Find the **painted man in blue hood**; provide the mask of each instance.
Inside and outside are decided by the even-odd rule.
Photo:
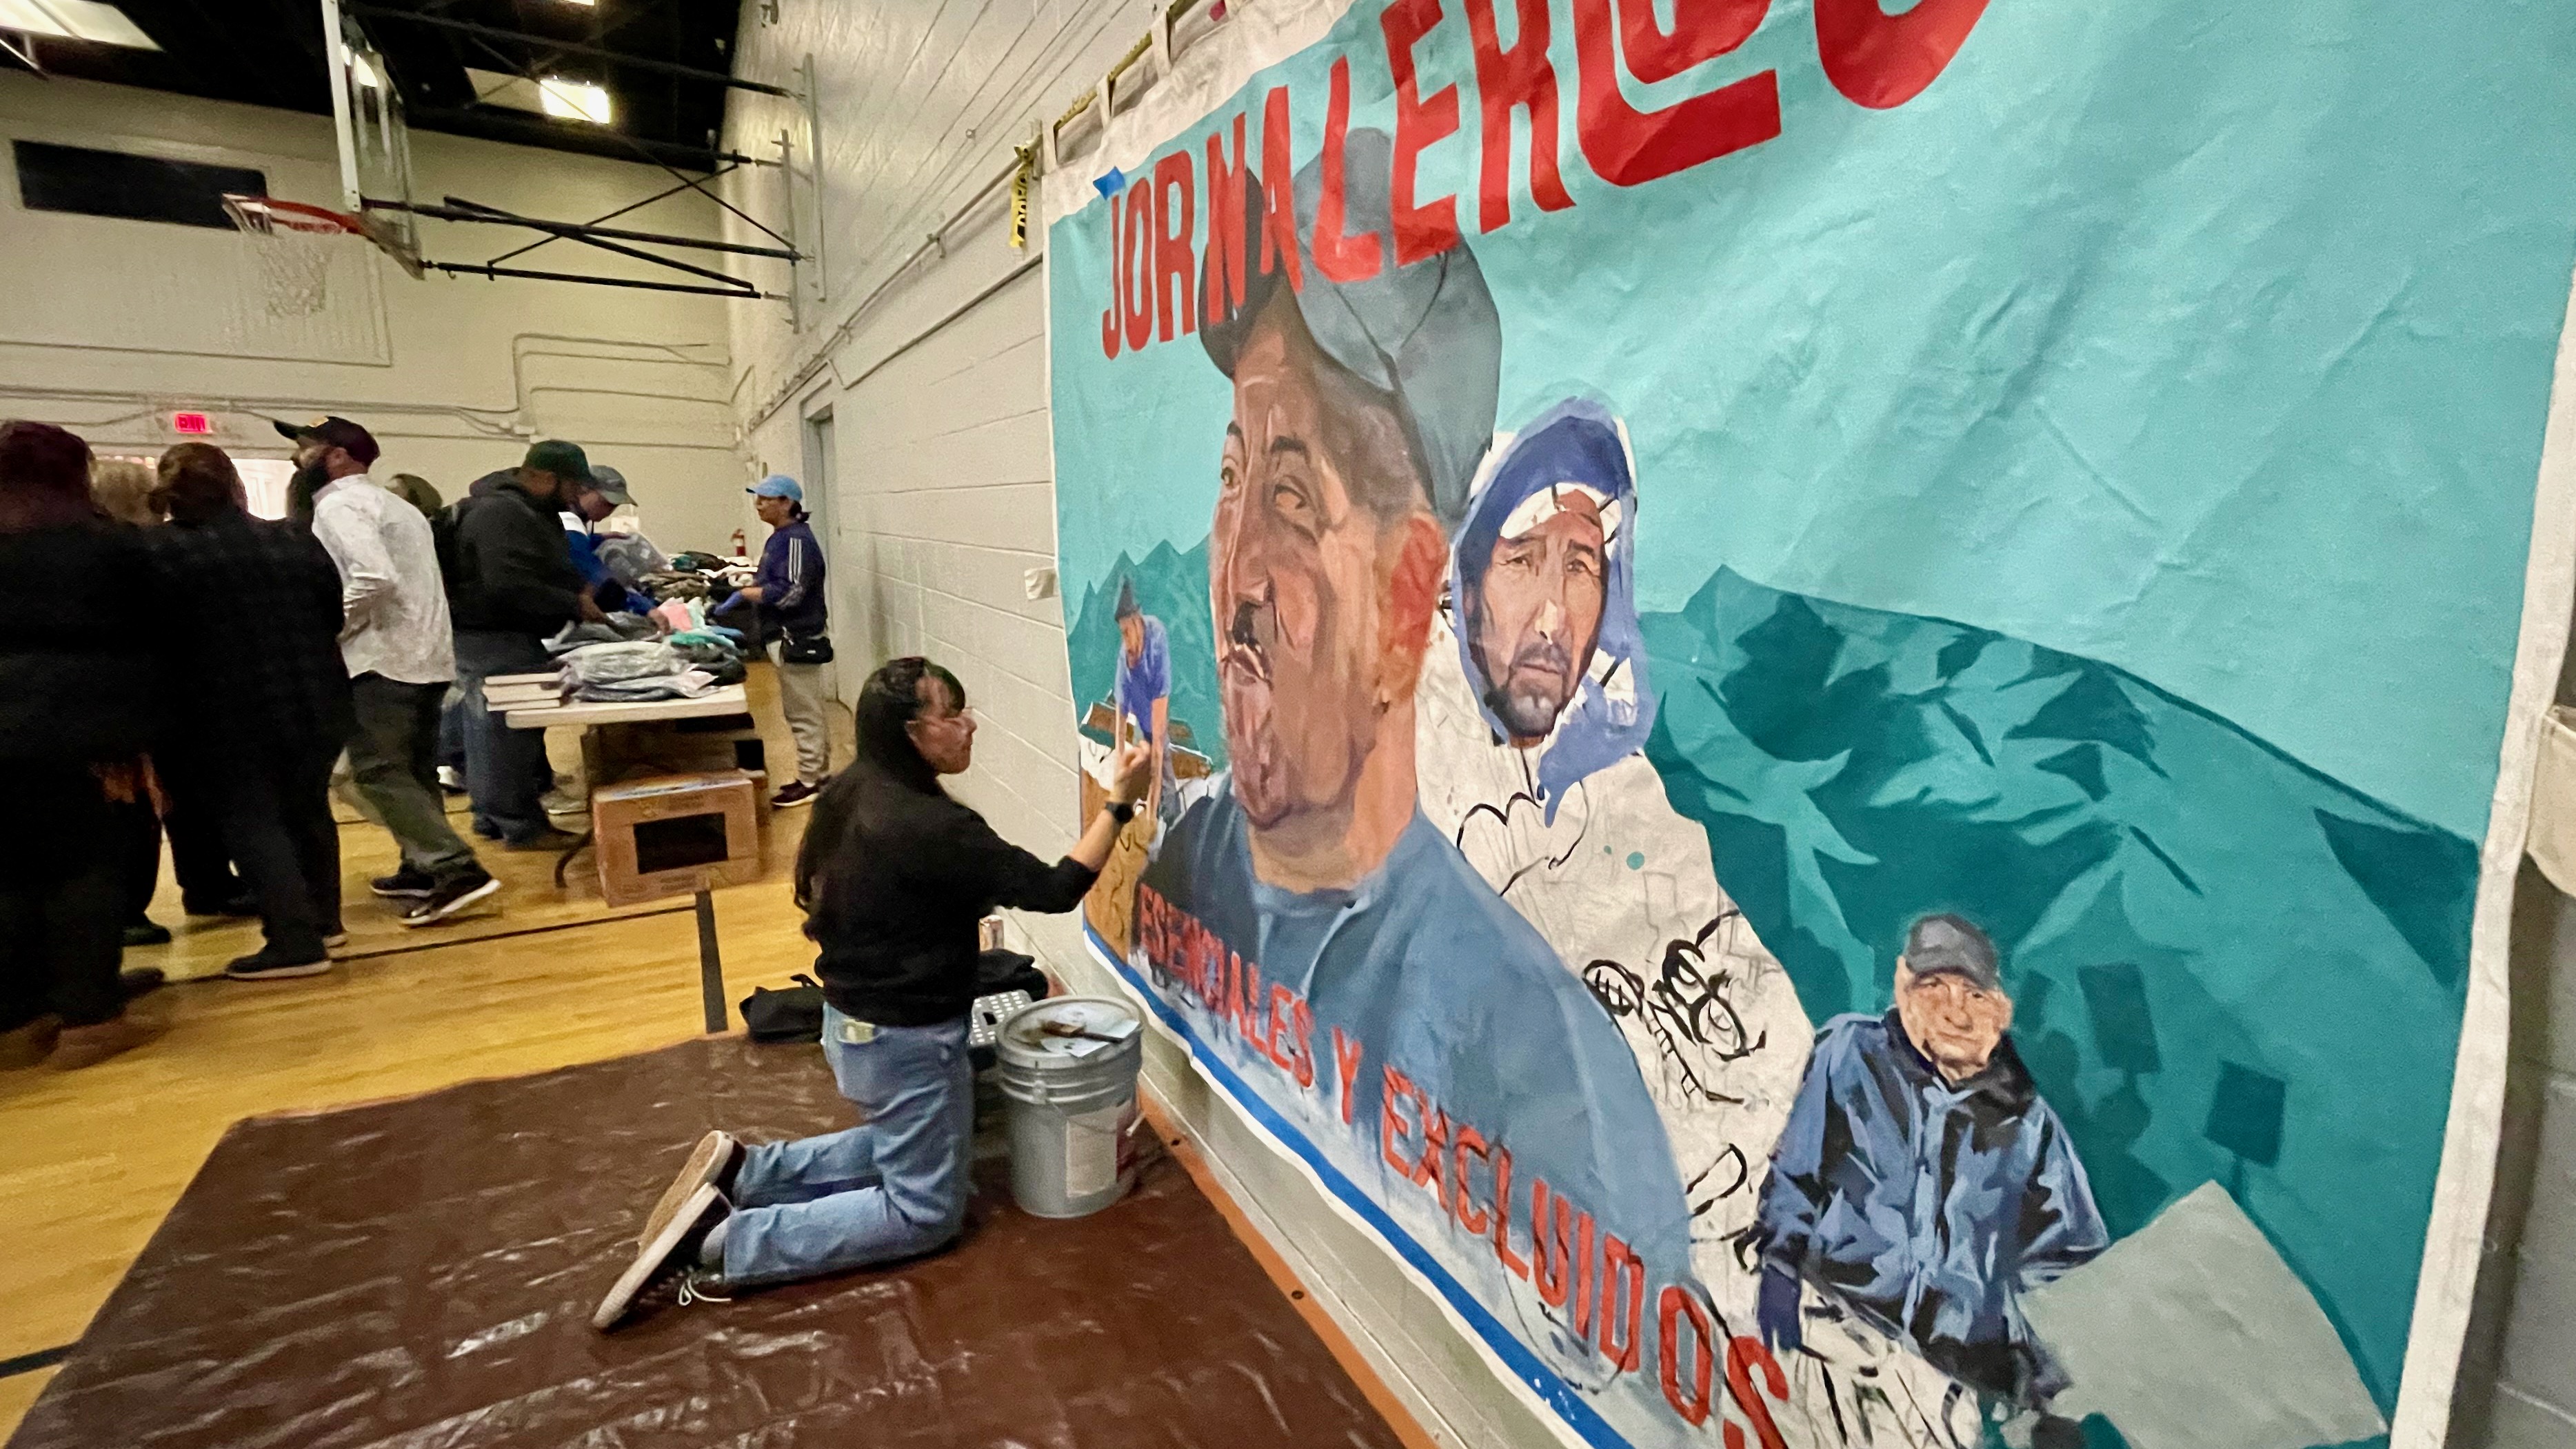
[[[1721,1311],[1750,1314],[1754,1285],[1734,1256],[1733,1242],[1752,1222],[1760,1165],[1788,1115],[1813,1031],[1790,982],[1719,883],[1705,831],[1673,810],[1643,746],[1656,715],[1632,584],[1639,491],[1626,427],[1605,403],[1581,396],[1554,404],[1497,443],[1474,488],[1453,547],[1447,600],[1421,684],[1421,808],[1503,898],[1536,927],[1619,1024],[1663,1119],[1693,1211],[1693,1262]]]
[[[1451,592],[1468,678],[1480,682],[1479,701],[1493,734],[1524,750],[1541,747],[1536,783],[1550,821],[1567,786],[1641,747],[1653,724],[1654,700],[1640,685],[1643,648],[1631,584],[1634,486],[1626,439],[1605,407],[1578,398],[1549,409],[1513,439],[1476,494],[1455,546]]]

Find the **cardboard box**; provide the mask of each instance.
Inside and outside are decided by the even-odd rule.
[[[623,906],[713,887],[754,882],[762,873],[762,842],[754,781],[742,772],[726,771],[695,775],[665,776],[625,782],[593,791],[592,819],[603,893],[609,904]]]
[[[589,749],[603,779],[629,774],[714,774],[765,770],[765,758],[761,740],[750,715],[635,722],[594,729]]]

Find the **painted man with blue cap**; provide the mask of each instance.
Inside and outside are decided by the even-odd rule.
[[[1536,1183],[1585,1214],[1585,1248],[1598,1262],[1612,1238],[1644,1262],[1645,1291],[1690,1281],[1688,1210],[1662,1126],[1619,1029],[1534,928],[1502,902],[1416,806],[1415,695],[1455,527],[1492,434],[1499,377],[1500,321],[1472,254],[1463,246],[1399,265],[1388,210],[1389,138],[1365,129],[1348,135],[1345,241],[1364,240],[1376,261],[1358,280],[1336,280],[1318,266],[1311,243],[1322,179],[1311,163],[1293,181],[1298,253],[1263,269],[1257,221],[1247,228],[1241,305],[1210,311],[1200,339],[1234,389],[1209,546],[1209,579],[1229,776],[1172,824],[1143,882],[1157,913],[1165,904],[1312,1016],[1300,1035],[1319,1072],[1311,1088],[1283,1073],[1275,1043],[1257,1051],[1212,1010],[1197,1026],[1213,1050],[1320,1151],[1333,1174],[1385,1211],[1567,1382],[1602,1388],[1620,1373],[1620,1357],[1586,1335],[1587,1298],[1569,1308],[1521,1263]],[[1649,1375],[1627,1375],[1622,1391],[1661,1401]],[[1246,175],[1245,218],[1263,215],[1259,182]],[[1416,1153],[1430,1168],[1389,1166]]]
[[[2021,1296],[2101,1254],[2109,1236],[2064,1125],[2037,1090],[2007,1034],[2013,1011],[1995,945],[1983,930],[1956,915],[1932,913],[1913,922],[1894,970],[1894,1007],[1882,1016],[1840,1015],[1820,1032],[1795,1109],[1776,1147],[1755,1237],[1764,1276],[1757,1319],[1766,1339],[1784,1351],[1804,1338],[1803,1290],[1813,1290],[1914,1349],[1949,1376],[1979,1392],[1994,1412],[2043,1411],[2063,1378],[2021,1314]],[[2038,1417],[2062,1438],[2065,1424]]]
[[[832,659],[824,581],[824,557],[809,522],[800,485],[785,475],[771,475],[748,489],[760,520],[771,528],[752,584],[740,591],[743,598],[755,604],[764,644],[775,662],[780,683],[781,705],[796,745],[798,778],[772,796],[772,806],[782,808],[810,805],[828,777],[827,669]]]

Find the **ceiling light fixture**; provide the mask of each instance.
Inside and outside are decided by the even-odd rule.
[[[0,0],[0,30],[13,30],[35,35],[155,51],[162,49],[116,6],[95,0]]]
[[[612,102],[605,88],[595,83],[575,81],[557,77],[547,77],[540,84],[544,114],[556,117],[581,120],[602,125],[609,124],[612,118]]]

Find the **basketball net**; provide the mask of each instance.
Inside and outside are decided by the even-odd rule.
[[[321,311],[328,301],[328,267],[337,238],[362,234],[355,218],[323,208],[273,198],[227,194],[224,199],[225,212],[241,232],[260,269],[265,310],[275,318],[311,316]]]

